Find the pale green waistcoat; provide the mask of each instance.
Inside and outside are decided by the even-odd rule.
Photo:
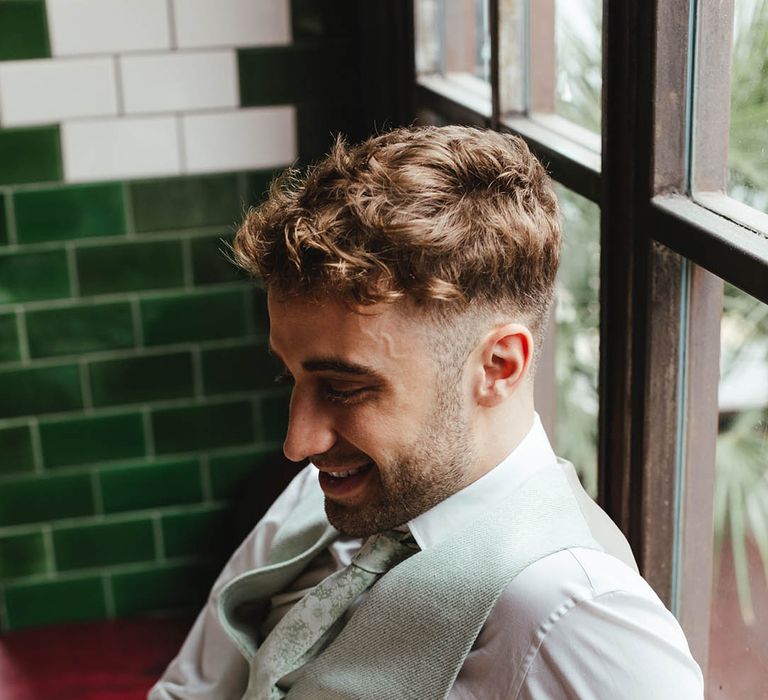
[[[376,583],[335,640],[305,670],[286,696],[291,700],[436,700],[446,697],[465,659],[499,596],[516,575],[530,564],[550,554],[571,547],[602,549],[594,539],[562,472],[555,466],[537,471],[508,499],[441,543],[415,554],[389,571]],[[297,514],[280,528],[273,543],[272,565],[240,575],[223,589],[217,602],[222,625],[249,662],[256,648],[255,631],[258,620],[249,625],[242,613],[251,604],[263,603],[290,583],[338,535],[325,518],[322,493],[318,486]]]

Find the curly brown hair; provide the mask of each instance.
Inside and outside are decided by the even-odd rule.
[[[272,183],[267,202],[249,211],[233,243],[235,262],[281,292],[319,297],[330,295],[362,306],[406,297],[424,309],[448,316],[469,307],[503,309],[525,318],[537,335],[552,298],[561,242],[558,206],[549,176],[521,138],[490,131],[458,126],[401,128],[371,138],[351,148],[339,138],[328,156],[301,175],[292,169]]]

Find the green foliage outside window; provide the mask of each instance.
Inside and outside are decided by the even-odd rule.
[[[558,327],[557,372],[559,390],[557,442],[559,451],[580,466],[585,486],[594,493],[597,396],[596,360],[591,364],[598,333],[599,311],[596,307],[595,244],[599,222],[595,206],[562,189],[560,196],[566,233],[566,243],[557,314]],[[748,563],[748,541],[755,541],[768,581],[768,406],[745,403],[742,407],[736,406],[721,414],[717,451],[714,514],[716,558],[726,537],[730,540],[743,619],[748,623],[754,622]],[[736,0],[729,144],[729,195],[753,207],[768,212],[768,0]],[[600,70],[599,28],[601,0],[580,0],[581,8],[591,20],[592,28],[586,32],[578,22],[558,22],[557,112],[594,131],[599,127],[600,83],[593,78]],[[727,284],[723,308],[723,332],[720,386],[757,366],[768,367],[768,307]],[[558,12],[565,6],[562,0],[557,1]]]

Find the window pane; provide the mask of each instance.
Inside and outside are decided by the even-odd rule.
[[[601,66],[602,0],[556,0],[555,10],[555,113],[595,133],[600,133],[601,113],[601,95],[602,77]]]
[[[731,77],[731,106],[728,157],[728,193],[734,198],[768,214],[768,0],[736,0],[734,7],[734,23]]]
[[[417,0],[415,5],[416,43],[416,56],[417,72],[420,76],[437,75],[465,83],[472,89],[479,89],[476,84],[479,80],[488,83],[490,71],[490,44],[488,3],[484,0]]]
[[[768,306],[726,284],[721,330],[721,376],[718,396],[720,421],[717,445],[714,502],[714,561],[708,680],[710,697],[734,699],[765,697],[765,670],[768,666],[768,430]]]
[[[557,389],[555,443],[557,453],[574,464],[587,491],[594,497],[597,493],[597,463],[599,332],[599,259],[600,255],[599,232],[599,208],[594,203],[559,185],[557,191],[561,207],[565,238],[561,265],[557,280],[555,361]]]

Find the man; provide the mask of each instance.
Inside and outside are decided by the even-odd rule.
[[[533,377],[559,263],[560,237],[557,203],[545,171],[520,139],[464,127],[398,129],[348,149],[342,142],[303,179],[287,177],[273,185],[268,202],[250,213],[235,240],[235,258],[267,284],[271,346],[293,387],[284,452],[290,460],[311,460],[227,564],[181,651],[149,696],[160,698],[452,698],[702,698],[702,678],[677,622],[638,574],[624,538],[579,486],[571,467],[555,458],[533,406]]]

